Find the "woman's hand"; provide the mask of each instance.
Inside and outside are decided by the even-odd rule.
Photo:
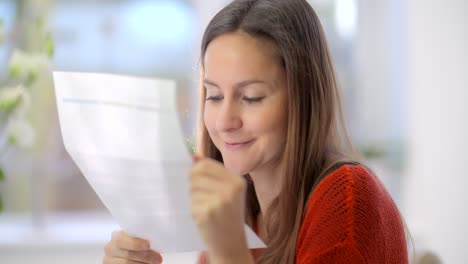
[[[225,262],[225,260],[232,260],[251,257],[247,245],[244,229],[245,199],[247,186],[243,177],[232,173],[225,169],[221,163],[211,159],[207,158],[194,157],[194,163],[192,167],[190,180],[191,204],[192,215],[200,233],[207,247],[207,251],[209,259],[215,263]],[[220,261],[213,261],[215,259]]]
[[[105,255],[103,260],[103,264],[134,264],[132,263],[139,264],[143,263],[152,264],[157,264],[162,263],[162,256],[158,253],[150,249],[150,245],[148,241],[138,238],[128,236],[124,231],[117,231],[113,232],[111,241],[106,244],[104,248]]]

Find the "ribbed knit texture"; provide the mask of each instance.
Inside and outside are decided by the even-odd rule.
[[[300,264],[321,263],[348,263],[397,264],[408,263],[407,250],[404,228],[397,208],[390,196],[380,182],[362,166],[344,165],[330,174],[319,184],[309,200],[297,242],[296,253],[296,263]]]
[[[343,165],[328,175],[317,187],[309,199],[308,203],[303,215],[303,220],[298,237],[296,248],[296,264],[342,263],[351,264],[357,263],[382,264],[408,264],[408,256],[404,228],[397,207],[386,190],[378,180],[362,166],[356,165]],[[206,263],[205,257],[202,253],[198,263],[202,264]]]

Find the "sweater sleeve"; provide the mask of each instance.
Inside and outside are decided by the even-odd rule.
[[[406,244],[404,231],[397,207],[385,189],[377,179],[363,167],[352,165],[345,165],[328,175],[317,187],[310,197],[304,214],[303,221],[298,237],[296,252],[296,263],[301,264],[330,263],[407,263]]]
[[[297,259],[296,264],[327,264],[331,263],[338,264],[357,264],[366,263],[362,256],[358,250],[353,244],[344,244],[338,244],[330,248],[328,248],[323,251],[313,255],[309,254],[301,255],[301,257]]]

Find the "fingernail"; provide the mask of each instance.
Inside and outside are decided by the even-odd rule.
[[[144,246],[145,250],[149,250],[150,248],[150,243],[149,242],[145,242]]]
[[[196,153],[192,156],[192,161],[195,163],[202,159],[202,156],[200,154]]]

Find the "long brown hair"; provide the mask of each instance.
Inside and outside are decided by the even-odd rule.
[[[238,0],[231,3],[219,12],[209,23],[202,40],[201,53],[201,75],[203,81],[203,60],[210,41],[223,34],[239,31],[271,41],[276,47],[287,76],[288,94],[288,128],[286,144],[283,158],[286,163],[284,182],[281,191],[264,215],[268,237],[268,246],[257,263],[294,263],[296,242],[301,224],[303,212],[310,194],[321,179],[324,171],[341,159],[350,159],[354,154],[343,121],[340,98],[332,63],[322,26],[313,8],[304,0]],[[199,125],[197,150],[206,156],[222,161],[222,156],[210,138],[203,122],[203,114],[199,114]],[[253,224],[260,210],[253,183],[247,174],[248,186],[246,223]],[[200,90],[201,98],[200,113],[204,113],[205,91],[202,84]]]

